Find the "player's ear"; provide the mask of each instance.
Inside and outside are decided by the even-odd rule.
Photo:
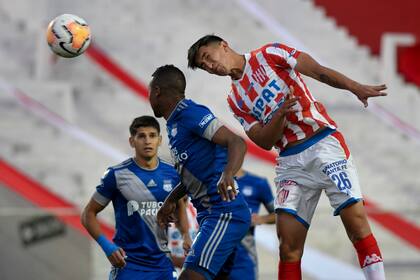
[[[220,42],[220,44],[224,50],[228,50],[227,49],[229,46],[227,42],[223,40],[223,41]]]
[[[129,138],[129,143],[132,148],[134,148],[134,138],[135,137],[131,136]]]
[[[162,142],[162,135],[159,135],[158,146],[161,146]]]
[[[153,88],[156,98],[157,97],[161,95],[161,89],[158,85],[154,85]]]

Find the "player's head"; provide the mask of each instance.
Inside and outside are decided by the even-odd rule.
[[[129,128],[130,133],[129,142],[131,147],[135,149],[136,156],[146,160],[149,160],[157,156],[158,148],[161,143],[162,139],[160,132],[160,126],[158,122],[154,117],[150,116],[141,116],[134,119],[131,124]]]
[[[153,78],[149,84],[149,99],[153,110],[156,117],[163,117],[168,110],[172,106],[174,102],[176,103],[185,97],[186,80],[184,75],[182,71],[173,65],[165,65],[156,69],[156,70],[152,75]]]
[[[231,70],[233,61],[232,56],[234,53],[226,41],[219,37],[215,35],[207,35],[201,38],[190,47],[188,51],[188,67],[194,69],[199,68],[204,70],[211,74],[215,74],[220,76],[224,76],[229,75]]]

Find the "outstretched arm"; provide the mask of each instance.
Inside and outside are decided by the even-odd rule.
[[[321,65],[307,53],[302,52],[297,59],[297,64],[295,70],[305,75],[327,84],[333,87],[348,90],[357,96],[357,97],[364,105],[366,108],[368,105],[368,98],[372,97],[385,96],[388,94],[381,92],[387,88],[385,84],[376,86],[366,85],[361,84],[332,69]]]

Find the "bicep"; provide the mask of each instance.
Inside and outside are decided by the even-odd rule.
[[[85,212],[95,214],[95,215],[102,211],[106,206],[107,205],[103,205],[98,202],[92,197],[85,208]]]
[[[296,71],[306,76],[308,76],[318,80],[320,80],[320,76],[322,72],[323,66],[319,64],[316,60],[309,55],[309,54],[302,52],[297,59],[297,64],[295,68]]]
[[[257,122],[255,122],[246,132],[247,135],[254,143],[259,144],[261,143],[261,139],[263,131],[262,132],[263,126],[261,123]]]
[[[214,134],[211,140],[213,142],[224,147],[227,147],[229,142],[240,139],[242,138],[240,137],[227,128],[226,126],[222,125],[222,126],[218,128],[216,132]]]

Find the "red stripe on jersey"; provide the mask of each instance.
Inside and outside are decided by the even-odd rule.
[[[275,102],[277,103],[281,102],[279,101],[285,96],[282,94],[281,94],[277,95],[277,97],[275,98]]]
[[[233,84],[232,83],[232,88],[236,102],[240,108],[242,110],[246,112],[250,112],[250,110],[247,106],[244,101],[239,94],[238,91],[237,87]]]
[[[235,115],[235,116],[239,117],[243,119],[249,124],[250,124],[256,121],[256,119],[249,114],[246,113],[242,111],[236,106],[234,102],[231,98],[232,97],[228,96],[227,100],[230,107]]]
[[[300,74],[297,71],[297,75],[299,79],[303,85],[306,93],[309,99],[314,102],[315,100],[311,94],[309,90],[303,80]]]
[[[252,102],[256,99],[258,95],[253,86],[251,86],[251,84],[247,75],[245,74],[241,81],[239,83],[244,90],[248,97],[250,98],[251,102]]]
[[[266,106],[264,113],[267,117],[267,114],[271,112],[272,108],[270,106]]]
[[[323,104],[317,101],[314,102],[316,108],[321,115],[331,124],[336,127],[337,126],[336,124],[328,114]]]
[[[340,132],[336,131],[330,135],[332,136],[338,140],[345,153],[346,157],[346,159],[348,159],[350,155],[350,152],[342,134]]]
[[[262,48],[263,52],[263,53],[267,54],[267,47],[268,48],[272,47],[284,50],[290,54],[293,50],[295,50],[295,53],[293,55],[294,58],[297,58],[300,54],[300,52],[295,49],[289,47],[285,45],[281,44],[271,44],[267,45]],[[270,60],[274,62],[278,66],[289,69],[290,67],[289,63],[287,63],[287,60],[279,55],[271,54],[268,54],[268,55],[272,56]]]

